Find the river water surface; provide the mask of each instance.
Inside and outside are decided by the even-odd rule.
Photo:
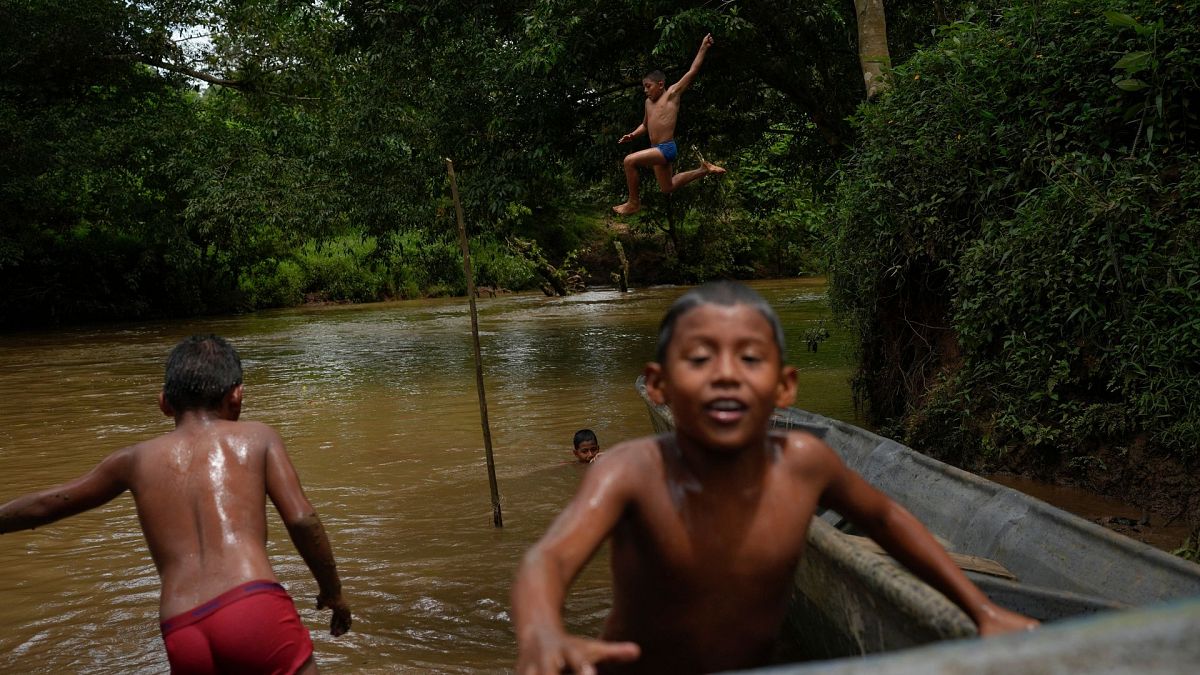
[[[355,623],[352,632],[334,639],[327,632],[328,613],[312,609],[316,587],[273,510],[269,511],[271,560],[312,632],[319,666],[327,672],[505,671],[516,657],[508,607],[510,581],[520,557],[572,495],[584,468],[569,463],[571,434],[583,426],[596,430],[603,448],[652,430],[632,383],[653,352],[657,322],[681,288],[663,287],[623,293],[598,290],[559,300],[520,294],[479,301],[486,386],[505,528],[493,529],[465,299],[451,299],[307,308],[201,320],[132,324],[0,336],[0,501],[80,476],[111,451],[172,428],[156,407],[166,353],[182,336],[211,332],[226,336],[240,351],[246,373],[245,418],[271,423],[282,433],[308,494],[328,528]],[[140,533],[132,499],[127,493],[100,509],[34,531],[4,535],[0,549],[0,671],[34,673],[167,671],[157,622],[158,579]],[[828,315],[821,279],[753,283],[779,311],[789,341],[788,360],[800,369],[799,407],[854,422],[849,386],[851,340],[837,328],[816,354],[805,349],[803,334]],[[603,551],[578,578],[566,603],[567,628],[585,634],[598,632],[610,600]]]

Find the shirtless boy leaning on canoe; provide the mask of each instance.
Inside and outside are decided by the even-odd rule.
[[[319,585],[317,607],[333,609],[330,632],[339,636],[351,627],[351,612],[343,596],[331,548],[320,520],[306,497],[279,434],[267,424],[239,420],[243,398],[242,369],[237,352],[223,339],[213,335],[188,338],[175,347],[168,357],[159,407],[176,421],[174,431],[112,453],[85,476],[52,488],[20,497],[0,507],[0,534],[37,527],[105,504],[128,489],[133,494],[142,529],[161,580],[160,619],[172,672],[316,673],[311,640],[289,596],[277,582],[265,549],[267,532],[265,499],[273,501],[294,543]]]
[[[646,388],[653,401],[670,406],[676,425],[674,434],[642,438],[615,446],[586,473],[575,497],[523,559],[513,587],[512,604],[518,643],[517,674],[592,673],[598,663],[604,672],[695,673],[748,668],[766,664],[785,615],[795,567],[803,551],[809,522],[820,505],[851,519],[898,560],[964,610],[984,636],[1035,627],[1038,622],[994,605],[959,569],[933,537],[912,515],[849,469],[826,443],[802,431],[771,431],[768,421],[775,407],[791,405],[796,391],[797,371],[783,363],[783,334],[776,314],[762,298],[744,285],[724,282],[691,290],[672,305],[661,324],[656,359],[645,367]],[[613,605],[599,640],[569,635],[563,629],[561,609],[569,584],[606,538],[611,538]]]

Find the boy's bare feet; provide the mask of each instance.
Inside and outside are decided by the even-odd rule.
[[[720,175],[726,173],[727,170],[706,160],[700,151],[696,146],[691,146],[701,164],[701,168],[705,171],[705,175]]]
[[[641,209],[640,203],[628,201],[620,205],[613,207],[613,211],[620,215],[630,215],[637,212]],[[720,172],[724,172],[723,168]]]

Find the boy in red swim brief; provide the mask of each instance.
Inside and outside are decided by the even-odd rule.
[[[312,504],[308,501],[277,431],[259,422],[239,421],[243,398],[242,369],[238,354],[224,339],[212,335],[187,338],[170,352],[159,408],[176,421],[174,431],[111,453],[86,475],[58,486],[14,499],[0,507],[0,534],[36,527],[103,505],[127,490],[132,492],[143,532],[162,583],[160,614],[164,639],[173,673],[316,673],[311,640],[287,592],[278,584],[267,555],[266,499],[275,505],[291,539],[318,583],[317,607],[333,609],[330,631],[334,636],[347,632],[352,622],[328,539]]]
[[[301,622],[291,598],[279,583],[261,580],[243,584],[194,609],[162,622],[161,629],[173,675],[185,675],[224,672],[247,672],[289,675],[300,670],[312,656],[313,648],[308,631]]]

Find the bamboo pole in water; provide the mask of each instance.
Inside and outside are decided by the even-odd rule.
[[[463,212],[458,191],[452,159],[445,158],[456,212],[459,240],[463,256],[463,265],[469,302],[476,376],[476,380],[492,504],[494,527],[503,528],[503,521],[495,470],[483,375],[476,304],[475,299],[475,287]]]

